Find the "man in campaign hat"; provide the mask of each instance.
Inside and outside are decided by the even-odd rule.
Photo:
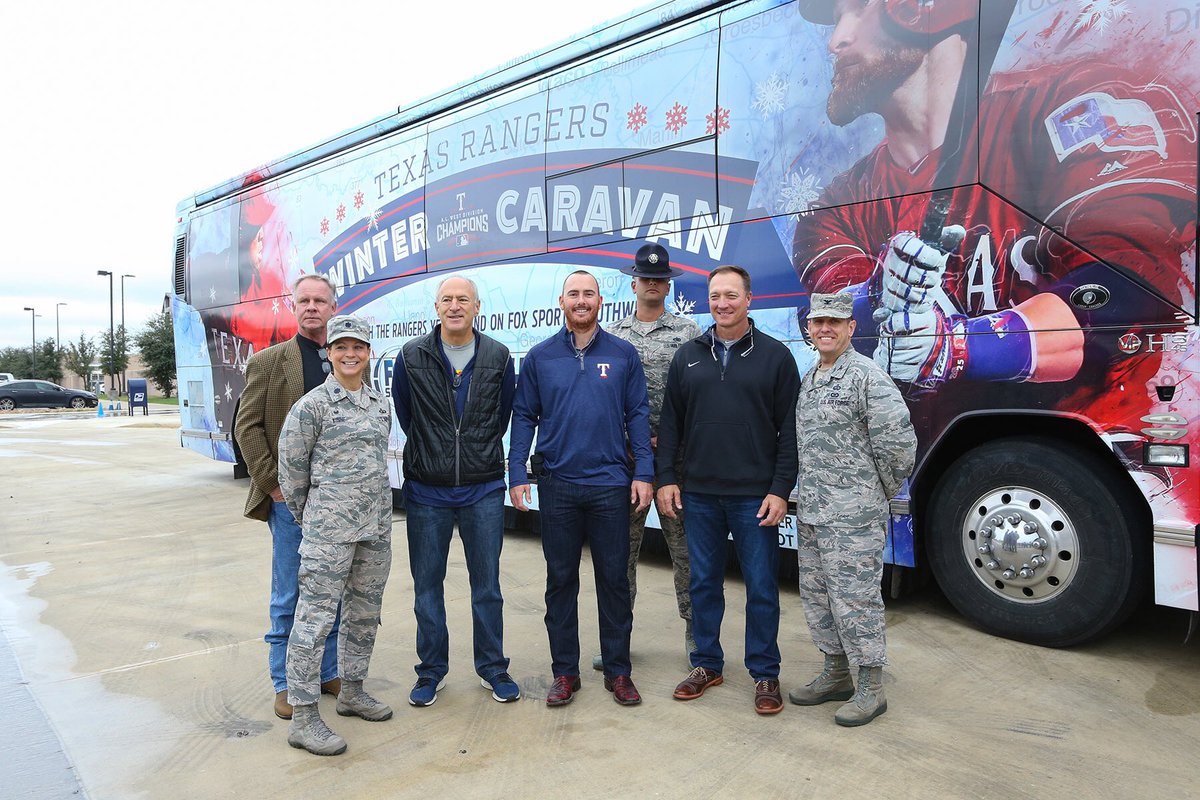
[[[619,271],[632,276],[631,286],[637,299],[636,311],[606,328],[608,332],[631,343],[638,352],[646,378],[650,410],[651,446],[655,449],[668,368],[676,350],[684,343],[700,335],[700,328],[693,320],[667,311],[665,305],[671,293],[671,279],[682,275],[682,270],[671,266],[668,249],[655,243],[643,245],[636,253],[634,260]],[[690,654],[695,648],[692,630],[690,597],[688,593],[690,571],[682,519],[659,515],[660,526],[673,564],[675,594],[680,616],[685,622],[685,651]],[[629,531],[630,541],[628,572],[631,606],[636,595],[636,569],[649,508],[631,511]],[[593,658],[593,669],[603,669],[602,658],[598,655]]]
[[[884,616],[881,583],[888,499],[896,495],[914,466],[916,441],[907,406],[890,376],[870,358],[850,347],[856,324],[852,318],[854,298],[848,293],[822,294],[813,294],[806,327],[820,360],[802,378],[796,414],[799,475],[797,499],[799,584],[804,613],[814,642],[824,655],[824,669],[812,682],[789,693],[790,700],[797,705],[815,705],[834,700],[849,700],[836,711],[835,721],[842,726],[862,726],[887,710],[881,675],[886,662]],[[851,679],[850,665],[858,668],[857,689]]]

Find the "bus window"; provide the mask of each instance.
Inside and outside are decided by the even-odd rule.
[[[238,272],[230,267],[236,263],[237,205],[226,205],[207,212],[195,215],[190,221],[188,243],[190,249],[188,278],[192,303],[197,309],[207,309],[236,304],[239,299]]]
[[[561,120],[546,107],[545,93],[536,91],[519,98],[507,93],[501,100],[473,106],[449,118],[449,124],[429,131],[430,148],[445,165],[429,183],[424,197],[428,223],[429,270],[456,269],[473,264],[543,253],[546,249],[547,227],[534,193],[544,188],[546,138],[561,136]],[[517,216],[522,220],[514,227],[503,221]]]
[[[714,133],[712,117],[716,103],[717,33],[711,19],[693,23],[559,74],[549,92],[549,108],[560,110],[564,124],[563,135],[547,139],[547,170],[553,174],[694,140]]]

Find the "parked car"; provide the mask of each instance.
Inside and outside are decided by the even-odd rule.
[[[47,381],[35,380],[15,380],[0,384],[0,410],[6,411],[19,407],[68,407],[78,409],[97,406],[98,401],[97,395],[88,391],[69,389]]]
[[[0,383],[4,383],[9,382],[16,380],[15,376],[11,373],[4,372],[0,372]]]

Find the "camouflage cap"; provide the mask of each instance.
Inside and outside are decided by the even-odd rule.
[[[369,345],[371,341],[371,334],[370,325],[365,321],[357,317],[348,315],[334,316],[327,324],[327,341],[331,343],[342,338],[352,338],[363,342]]]
[[[854,297],[845,293],[839,293],[823,294],[815,293],[810,296],[810,308],[808,314],[809,319],[824,317],[826,318],[847,319],[852,318]]]

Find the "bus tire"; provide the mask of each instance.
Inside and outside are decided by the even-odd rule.
[[[1044,646],[1068,647],[1103,636],[1123,621],[1141,598],[1148,573],[1149,547],[1134,541],[1136,515],[1130,510],[1139,499],[1116,479],[1108,465],[1081,449],[1060,442],[1025,438],[1008,438],[991,442],[963,454],[941,477],[932,494],[929,509],[927,546],[931,567],[944,594],[963,616],[988,633]]]

